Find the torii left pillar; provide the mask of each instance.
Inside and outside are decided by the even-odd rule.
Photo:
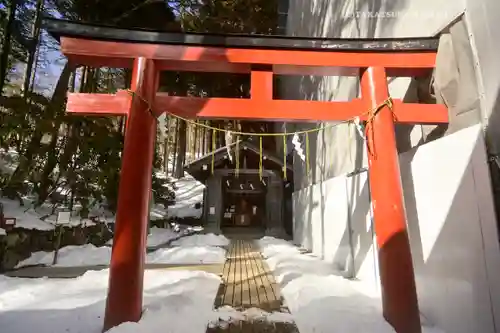
[[[156,131],[156,120],[150,112],[148,103],[152,105],[158,86],[158,75],[154,65],[154,61],[146,58],[137,58],[134,63],[131,87],[133,95],[127,121],[120,179],[114,237],[111,261],[108,292],[104,323],[104,331],[125,322],[136,322],[141,318],[142,310],[144,268],[151,187],[151,179]]]

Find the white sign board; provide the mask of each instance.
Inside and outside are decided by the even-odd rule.
[[[63,212],[59,212],[57,218],[57,224],[68,224],[70,223],[71,213],[72,212],[68,212],[64,211]]]
[[[211,215],[215,215],[215,207],[210,207],[209,210],[209,214]]]

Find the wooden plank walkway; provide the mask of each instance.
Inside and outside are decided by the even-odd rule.
[[[259,251],[252,240],[237,239],[233,239],[229,248],[228,253],[222,274],[223,282],[220,287],[215,303],[215,308],[226,306],[230,306],[235,309],[242,311],[251,308],[258,308],[268,312],[283,312],[288,313],[288,309],[283,304],[278,285]],[[286,323],[244,322],[232,323],[226,327],[207,328],[207,332],[228,332],[232,333],[271,332],[285,333],[292,332],[298,332],[294,324]]]

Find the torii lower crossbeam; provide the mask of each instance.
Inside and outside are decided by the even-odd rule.
[[[367,121],[366,105],[361,98],[343,102],[329,102],[298,100],[277,100],[269,98],[199,98],[193,97],[171,96],[165,93],[157,93],[151,106],[156,117],[166,112],[188,119],[230,119],[260,121],[305,122],[328,121],[341,121],[358,117],[363,121]],[[102,94],[68,93],[67,112],[79,114],[124,115],[128,113],[132,97],[131,92],[122,91],[114,95]],[[448,119],[447,110],[443,105],[433,104],[404,103],[400,100],[394,99],[394,114],[399,123],[414,124],[435,124],[446,123]]]
[[[142,310],[143,274],[154,146],[156,117],[166,111],[188,118],[205,118],[295,121],[343,121],[357,117],[369,121],[367,128],[367,142],[369,154],[369,174],[375,229],[377,237],[384,316],[398,333],[421,333],[420,321],[412,260],[408,238],[395,136],[395,122],[419,124],[438,124],[448,122],[447,109],[441,105],[406,104],[395,99],[392,111],[386,105],[368,119],[366,112],[388,99],[387,76],[416,76],[428,73],[434,68],[438,39],[370,40],[311,39],[257,36],[219,36],[196,34],[174,34],[89,26],[79,23],[46,20],[45,25],[50,33],[61,41],[63,53],[73,62],[93,66],[133,67],[133,79],[131,92],[120,92],[115,95],[69,94],[67,108],[69,112],[102,115],[126,115],[127,120],[113,249],[104,330],[128,321],[139,321]],[[248,73],[251,79],[251,96],[247,99],[199,99],[158,93],[158,74],[160,70]],[[280,74],[313,75],[355,75],[361,78],[361,98],[346,102],[292,101],[273,99],[273,75]]]

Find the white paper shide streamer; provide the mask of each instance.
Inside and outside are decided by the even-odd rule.
[[[302,144],[300,141],[299,135],[296,133],[295,133],[292,140],[292,143],[297,154],[301,159],[301,160],[305,162],[306,158],[304,151],[303,147],[302,149]]]
[[[231,131],[227,131],[225,134],[225,141],[227,149],[228,157],[231,162],[232,162],[231,145],[233,141],[233,136]]]

